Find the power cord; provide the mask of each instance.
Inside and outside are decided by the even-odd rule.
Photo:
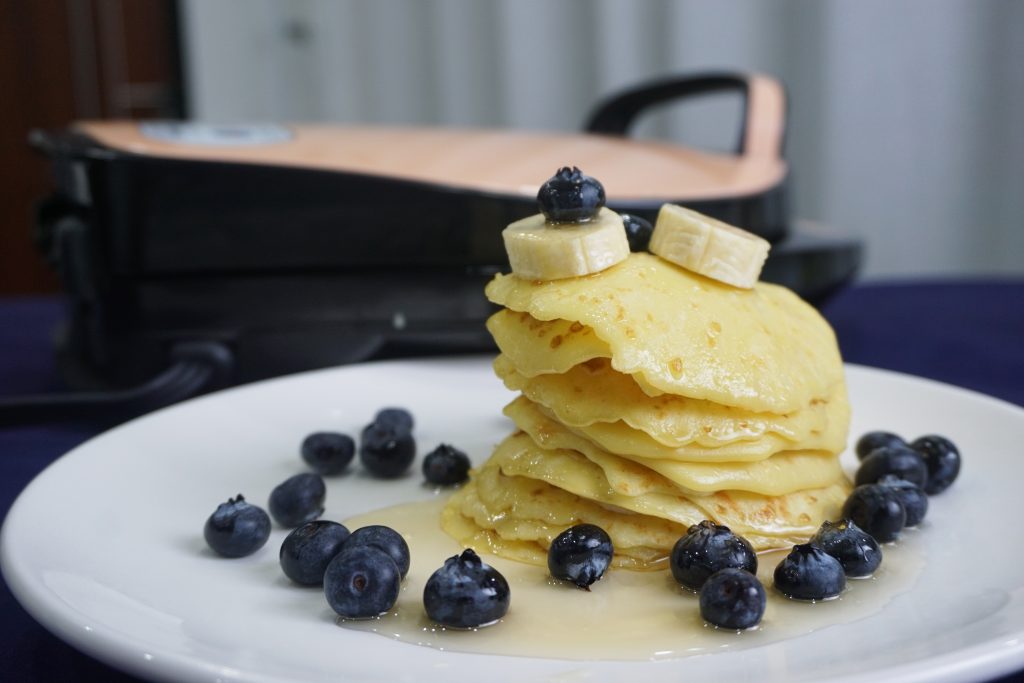
[[[216,342],[188,342],[179,344],[173,348],[170,355],[172,362],[168,368],[142,385],[124,390],[104,392],[75,392],[64,394],[48,394],[0,398],[0,427],[79,420],[117,417],[127,419],[189,398],[220,384],[229,376],[233,363],[233,357],[228,347]]]

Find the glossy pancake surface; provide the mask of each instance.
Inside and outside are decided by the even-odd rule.
[[[590,328],[610,349],[612,367],[622,373],[640,376],[646,384],[664,392],[759,412],[789,413],[805,407],[811,399],[828,396],[842,379],[842,366],[833,332],[818,312],[788,289],[763,282],[748,290],[734,288],[689,272],[648,253],[633,253],[626,260],[598,274],[555,281],[529,281],[510,275],[497,275],[485,288],[490,301],[541,320],[566,320]]]
[[[542,321],[533,317],[528,313],[502,309],[491,316],[486,323],[487,328],[507,361],[518,373],[530,377],[546,374],[562,374],[577,365],[596,358],[611,358],[611,348],[589,328],[578,322],[561,319]]]
[[[844,421],[834,420],[824,432],[813,432],[799,442],[791,442],[770,433],[757,440],[733,442],[725,445],[710,448],[692,444],[677,447],[665,446],[641,431],[632,428],[622,422],[610,423],[596,423],[582,426],[562,425],[567,429],[608,451],[627,457],[678,462],[726,462],[748,463],[760,461],[786,450],[825,450],[835,453],[845,445],[848,424]],[[554,413],[545,407],[534,404],[524,397],[519,397],[514,403],[528,402],[549,418],[556,419]]]
[[[497,461],[491,460],[475,473],[472,481],[452,496],[442,515],[442,528],[465,545],[545,566],[547,548],[555,537],[570,526],[583,522],[600,525],[611,536],[615,552],[614,565],[638,569],[664,568],[667,551],[686,530],[685,526],[660,518],[614,509],[551,485],[541,480],[502,474]]]
[[[630,377],[614,370],[606,359],[596,358],[572,367],[562,374],[543,374],[530,377],[519,373],[510,359],[502,353],[494,362],[495,372],[510,390],[522,392],[526,397],[550,410],[561,422],[574,427],[591,425],[597,422],[622,422],[632,428],[643,432],[659,443],[671,447],[694,445],[713,448],[740,441],[753,441],[771,434],[791,442],[798,442],[826,429],[830,420],[844,420],[847,411],[845,385],[839,384],[828,399],[814,399],[802,409],[789,414],[759,413],[714,403],[667,394],[655,397],[648,396]]]
[[[616,483],[614,490],[629,495],[636,495],[652,490],[690,495],[701,495],[721,490],[742,490],[771,495],[776,495],[829,485],[846,479],[841,466],[832,453],[820,450],[782,451],[769,458],[754,462],[682,462],[636,458],[614,454],[603,449],[546,416],[521,396],[506,407],[505,413],[542,449],[566,449],[578,452],[605,470],[608,480]],[[663,479],[668,488],[656,485]]]
[[[454,494],[445,509],[441,522],[446,531],[467,545],[538,564],[546,562],[546,550],[555,536],[574,524],[585,522],[600,525],[612,538],[618,566],[646,569],[661,568],[672,547],[689,526],[705,519],[714,519],[746,537],[757,550],[782,547],[804,540],[816,531],[819,521],[837,515],[850,488],[845,482],[782,496],[764,496],[747,492],[723,491],[704,496],[672,495],[671,489],[628,497],[612,490],[599,467],[574,451],[541,449],[526,434],[514,434],[501,443],[492,458],[475,473],[470,483]]]

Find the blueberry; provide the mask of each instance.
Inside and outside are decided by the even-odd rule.
[[[369,618],[384,613],[393,607],[399,594],[401,578],[397,567],[389,555],[374,546],[358,546],[344,549],[330,561],[324,574],[323,581],[324,593],[332,609],[340,615],[349,618]]]
[[[898,494],[893,488],[879,484],[864,484],[856,487],[845,502],[842,511],[843,517],[851,520],[882,544],[896,539],[906,522],[906,512]]]
[[[567,529],[557,536],[551,544],[548,553],[548,568],[553,577],[574,583],[577,587],[589,590],[589,586],[601,578],[610,564],[613,554],[613,545],[610,537],[602,528],[591,524],[579,524]]]
[[[874,431],[866,433],[860,437],[856,444],[855,449],[858,459],[862,460],[872,451],[878,448],[893,446],[907,446],[906,442],[899,436],[893,433],[884,431]]]
[[[757,557],[750,543],[745,539],[735,534],[727,527],[706,520],[690,527],[687,534],[680,538],[673,548],[670,558],[670,568],[675,579],[681,584],[695,590],[699,590],[708,577],[724,568],[735,568],[742,569],[754,574],[757,569]]]
[[[402,433],[411,433],[414,427],[414,420],[412,414],[407,409],[395,407],[390,407],[379,410],[374,419],[374,423],[384,426],[392,427],[396,431]]]
[[[383,424],[375,422],[363,428],[360,451],[360,459],[363,465],[372,475],[382,478],[397,478],[407,471],[415,456],[416,444],[410,432],[403,431],[393,424]]]
[[[922,488],[910,482],[893,475],[885,475],[877,482],[881,485],[887,486],[895,490],[906,513],[905,527],[915,527],[924,519],[928,509],[928,500],[927,495]]]
[[[280,548],[279,558],[282,569],[289,579],[303,585],[318,585],[322,584],[325,571],[331,560],[341,552],[349,535],[349,530],[339,523],[323,520],[315,520],[304,524],[293,530],[285,539]]]
[[[403,536],[393,529],[383,525],[371,525],[359,528],[352,532],[346,543],[346,548],[362,545],[375,547],[389,555],[395,563],[402,578],[406,577],[411,561],[409,548]]]
[[[510,603],[510,590],[506,579],[496,570],[483,562],[471,548],[461,554],[447,559],[442,567],[433,573],[425,585],[423,598],[425,610],[430,619],[442,625],[454,628],[466,629],[489,625],[497,621],[506,614]]]
[[[355,442],[349,435],[333,432],[315,432],[306,437],[301,444],[301,455],[304,461],[318,474],[325,476],[335,475],[344,471],[354,457],[355,449]]]
[[[815,535],[810,539],[811,543],[837,559],[848,577],[869,577],[878,567],[882,560],[882,552],[878,542],[849,519],[845,519],[838,522],[825,521]]]
[[[650,222],[641,217],[624,213],[619,215],[623,221],[629,245],[632,252],[642,252],[648,250],[650,240],[653,233],[653,227]]]
[[[441,444],[424,458],[422,469],[426,480],[430,483],[442,486],[458,484],[467,480],[471,465],[469,457],[462,451],[447,444]]]
[[[578,168],[561,167],[554,176],[541,185],[537,198],[541,211],[550,223],[568,223],[583,222],[592,219],[605,204],[605,191],[601,183],[592,177],[584,175]]]
[[[323,513],[326,490],[325,483],[320,475],[313,473],[302,473],[290,477],[272,490],[269,500],[269,513],[279,525],[292,528],[317,518]]]
[[[961,459],[958,449],[950,440],[938,435],[927,435],[914,440],[909,446],[922,455],[928,472],[928,479],[924,487],[925,493],[930,495],[940,493],[950,486],[958,476],[961,465]]]
[[[240,494],[224,503],[220,504],[207,520],[204,527],[204,537],[209,547],[222,556],[235,558],[250,555],[263,546],[270,536],[270,518],[264,510],[245,501],[243,496]]]
[[[875,449],[864,458],[857,471],[855,479],[855,485],[875,483],[884,475],[894,475],[900,478],[911,482],[919,486],[923,486],[927,480],[927,469],[923,459],[918,453],[907,446],[890,446]]]
[[[711,575],[704,583],[700,590],[699,600],[701,616],[707,622],[718,627],[732,629],[746,629],[757,625],[763,616],[766,605],[766,593],[761,583],[756,576],[744,570],[735,568],[726,568]]]
[[[803,600],[822,600],[840,595],[846,584],[846,577],[843,567],[838,560],[821,549],[811,544],[800,544],[794,546],[790,553],[777,566],[774,572],[774,584],[777,589],[788,597]]]

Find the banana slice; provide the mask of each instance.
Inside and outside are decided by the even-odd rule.
[[[622,219],[610,209],[601,208],[597,215],[589,222],[549,224],[541,213],[512,223],[503,230],[503,239],[513,273],[521,278],[535,280],[553,280],[586,275],[602,271],[626,259],[630,251]]]
[[[757,281],[769,251],[770,243],[760,237],[707,216],[677,205],[664,204],[659,211],[649,248],[651,252],[667,260],[697,273],[740,288],[752,288]]]

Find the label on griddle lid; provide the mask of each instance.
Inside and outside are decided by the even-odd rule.
[[[139,124],[140,134],[153,140],[178,144],[222,147],[227,146],[256,146],[284,142],[290,140],[293,136],[292,132],[284,126],[273,124],[222,124],[168,121],[152,121]]]

